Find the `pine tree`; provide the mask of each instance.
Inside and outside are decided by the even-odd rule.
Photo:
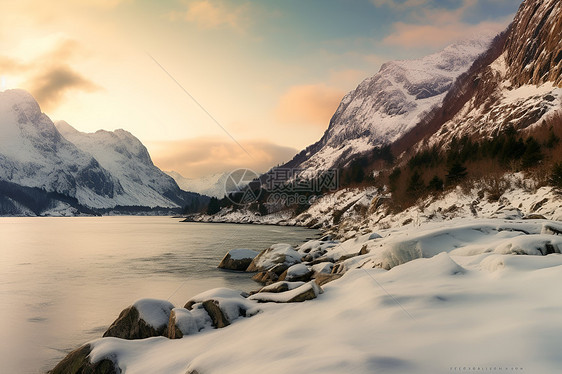
[[[436,175],[430,181],[428,185],[428,188],[433,191],[442,191],[444,186],[444,184],[443,180]]]
[[[421,176],[418,172],[419,171],[415,171],[412,175],[409,182],[408,186],[407,191],[414,195],[416,197],[420,195],[425,189],[425,185],[423,180]]]
[[[461,163],[457,162],[455,162],[448,171],[447,176],[446,174],[447,184],[450,185],[454,185],[456,184],[467,176],[467,169]]]
[[[558,163],[553,166],[549,180],[551,185],[559,192],[562,192],[562,162]]]
[[[207,214],[209,215],[213,215],[219,212],[220,211],[220,207],[219,200],[215,197],[211,197],[209,204],[207,208]]]
[[[541,161],[543,157],[540,144],[531,136],[525,142],[525,151],[522,157],[522,166],[525,168],[535,166]]]

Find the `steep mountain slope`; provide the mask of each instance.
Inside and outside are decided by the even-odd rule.
[[[98,161],[100,165],[110,172],[122,187],[123,193],[114,199],[118,205],[136,205],[168,207],[176,207],[181,203],[183,193],[172,178],[167,175],[154,165],[146,148],[139,140],[130,133],[122,129],[112,132],[101,130],[94,133],[84,133],[78,131],[64,121],[58,121],[55,125],[64,138],[71,142],[82,151],[90,155]]]
[[[110,201],[116,196],[123,193],[121,185],[111,175],[108,171],[101,166],[95,158],[79,149],[73,144],[62,137],[48,117],[42,113],[37,103],[31,95],[21,90],[9,90],[0,93],[0,128],[2,135],[0,139],[0,179],[6,181],[29,187],[36,187],[74,197],[81,201],[92,201],[99,204],[105,201]]]
[[[197,179],[195,178],[186,178],[179,173],[174,171],[163,171],[173,178],[181,189],[212,197],[223,198],[225,195],[225,185],[229,172],[225,173],[219,173]]]
[[[537,125],[541,125],[562,109],[562,2],[555,0],[526,0],[521,6],[501,45],[495,47],[499,52],[491,63],[480,66],[468,75],[457,81],[451,91],[458,93],[447,97],[433,118],[427,118],[412,131],[425,132],[423,142],[418,144],[418,149],[422,143],[445,146],[453,137],[470,136],[491,136],[508,127],[513,127],[517,130],[532,131]],[[404,143],[396,149],[404,150],[412,146],[412,142],[404,142],[404,138],[411,137],[411,132],[397,143]],[[451,107],[456,109],[452,116],[443,116],[440,111],[450,111]]]
[[[331,120],[329,127],[320,141],[308,147],[283,167],[302,168],[310,171],[340,166],[344,165],[352,156],[371,150],[375,147],[391,143],[417,124],[433,107],[439,105],[457,77],[467,71],[477,57],[489,47],[491,35],[474,40],[466,41],[451,45],[442,51],[417,60],[405,61],[395,61],[384,64],[376,75],[366,79],[354,90],[345,96]]]

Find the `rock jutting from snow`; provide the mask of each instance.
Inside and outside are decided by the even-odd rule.
[[[105,358],[94,363],[90,362],[90,355],[92,348],[90,344],[86,344],[70,353],[51,370],[46,373],[49,374],[119,374],[123,371],[109,358]]]
[[[259,253],[255,251],[247,249],[233,249],[227,253],[218,266],[219,268],[238,271],[245,271],[248,267],[252,261]]]
[[[185,335],[191,335],[200,331],[195,314],[191,311],[184,308],[175,308],[171,311],[168,324],[167,331],[167,337],[170,339],[177,339],[181,338]]]
[[[249,296],[248,300],[253,300],[262,303],[268,302],[283,303],[289,303],[302,302],[314,299],[324,291],[313,280],[294,289],[279,293],[275,292],[259,292],[253,295]]]
[[[290,266],[301,262],[301,255],[289,244],[280,243],[271,246],[271,247],[263,251],[253,259],[251,263],[246,270],[249,272],[258,272],[270,270],[276,265],[283,265],[287,267],[280,272],[276,271],[273,272],[280,274]]]
[[[310,280],[314,272],[307,266],[301,263],[293,265],[283,272],[279,278],[280,282],[284,280],[293,282],[296,281],[301,281],[306,282]]]
[[[103,337],[115,337],[125,339],[142,339],[155,336],[160,336],[166,333],[170,314],[174,307],[170,302],[164,300],[150,299],[140,299],[132,305],[123,310],[117,318],[103,335]]]

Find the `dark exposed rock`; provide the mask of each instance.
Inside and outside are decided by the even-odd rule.
[[[238,271],[245,271],[251,263],[254,258],[258,255],[258,252],[253,251],[245,249],[235,249],[228,252],[222,260],[218,266],[219,268]]]
[[[107,358],[101,360],[95,363],[91,363],[89,356],[91,352],[92,348],[89,344],[87,344],[71,352],[47,374],[117,374],[122,373],[121,369],[111,360]]]
[[[508,75],[512,83],[516,87],[527,84],[537,85],[551,81],[560,87],[562,83],[562,45],[561,41],[562,31],[562,3],[558,0],[526,0],[521,5],[514,20],[512,29],[506,43]]]
[[[230,325],[230,322],[219,306],[218,302],[214,300],[208,300],[201,303],[211,318],[214,328],[222,328]]]
[[[277,281],[279,277],[278,275],[270,271],[263,271],[265,272],[260,272],[256,274],[251,279],[259,283],[266,284],[271,284]]]
[[[538,214],[530,214],[522,218],[525,220],[543,219],[545,219],[547,218],[542,215]]]
[[[249,297],[249,299],[262,303],[268,302],[285,303],[302,302],[307,300],[311,300],[317,297],[322,291],[321,287],[317,285],[314,281],[311,281],[291,290],[280,293],[266,292],[259,292]]]
[[[138,308],[134,305],[132,305],[123,310],[117,318],[103,335],[103,337],[115,337],[125,339],[142,339],[150,337],[164,335],[167,331],[167,325],[165,322],[157,326],[153,326],[142,318],[141,317]],[[166,319],[167,321],[169,317],[169,314],[173,308],[173,304],[157,300],[150,301],[152,300],[144,299],[154,304],[150,307],[166,308],[160,311],[167,314]]]
[[[301,286],[305,283],[301,282],[294,282],[280,281],[264,287],[263,287],[257,292],[255,293],[263,292],[278,293],[285,292]]]
[[[530,209],[531,212],[535,212],[540,209],[543,205],[549,201],[549,199],[547,198],[545,198],[540,201],[532,205]]]
[[[359,255],[364,255],[369,253],[368,247],[367,245],[363,245],[361,249],[358,254]]]
[[[342,274],[333,274],[335,273],[328,274],[324,273],[320,273],[315,276],[315,281],[317,285],[321,286],[330,282],[334,280],[338,279],[342,277]]]

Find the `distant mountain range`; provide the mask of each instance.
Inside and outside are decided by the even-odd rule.
[[[230,172],[223,173],[219,173],[199,178],[187,178],[175,171],[163,171],[175,180],[181,189],[212,197],[223,198],[225,195],[225,186],[226,180]]]
[[[186,207],[193,209],[204,205],[208,198],[181,190],[175,181],[154,165],[147,150],[137,138],[123,129],[110,132],[101,130],[92,134],[81,133],[65,122],[59,122],[55,125],[41,110],[35,99],[28,93],[22,90],[8,90],[0,93],[0,183],[0,214],[33,215],[70,215],[82,212],[107,212],[117,207],[123,211],[140,212],[143,206],[148,211],[158,208],[182,210]]]

